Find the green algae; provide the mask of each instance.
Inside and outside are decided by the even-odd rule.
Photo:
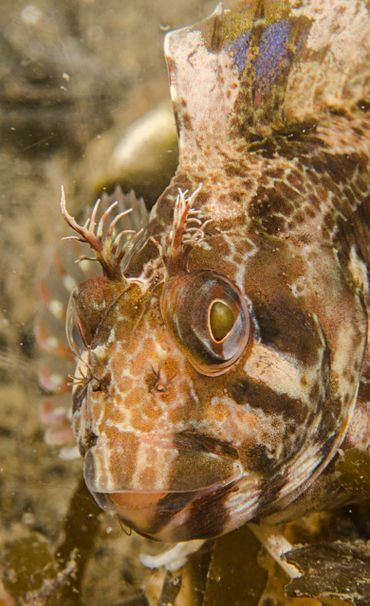
[[[336,469],[338,480],[343,487],[352,495],[356,497],[356,499],[370,499],[370,453],[354,448],[344,451],[343,457],[340,458],[336,465]]]
[[[258,563],[257,556],[261,545],[247,525],[243,527],[220,538],[216,541],[209,568],[204,602],[203,606],[243,606],[257,606],[266,584],[267,574]]]
[[[3,581],[5,589],[21,606],[83,606],[80,595],[85,569],[90,557],[100,524],[99,517],[100,511],[89,494],[82,478],[73,496],[64,522],[61,541],[54,552],[47,539],[38,533],[34,533],[7,544],[2,557],[2,564],[4,568]]]

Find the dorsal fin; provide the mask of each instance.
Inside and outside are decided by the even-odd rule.
[[[238,9],[224,12],[221,3],[209,18],[195,25],[166,34],[165,51],[169,74],[171,94],[177,119],[180,144],[180,160],[193,154],[206,155],[210,146],[234,145],[242,139],[251,140],[257,136],[264,136],[295,123],[315,120],[321,112],[329,108],[339,109],[343,104],[347,107],[365,97],[368,85],[365,66],[370,63],[370,22],[368,9],[364,0],[302,0],[298,3],[291,0],[250,0],[242,3]]]
[[[132,210],[129,214],[124,217],[124,224],[125,228],[134,231],[138,231],[145,226],[148,220],[148,211],[142,197],[138,198],[133,190],[124,194],[121,188],[118,184],[111,195],[104,192],[102,195],[101,209],[104,210],[109,207],[113,200],[118,202],[118,204],[114,214],[117,215],[127,210]],[[88,216],[86,212],[86,218]]]

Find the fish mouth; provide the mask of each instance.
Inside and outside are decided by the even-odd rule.
[[[107,494],[116,493],[142,493],[151,494],[165,492],[192,492],[225,484],[241,476],[243,471],[237,450],[228,443],[217,438],[190,430],[171,435],[145,434],[138,438],[130,432],[122,433],[112,442],[98,438],[85,453],[84,462],[84,478],[90,492]]]
[[[118,493],[93,493],[94,499],[103,510],[113,512],[126,524],[141,535],[157,540],[173,542],[213,538],[225,532],[225,521],[229,519],[229,513],[225,505],[225,500],[229,494],[236,490],[240,476],[228,480],[218,482],[206,488],[187,491],[172,491],[164,492],[154,491],[148,492],[122,491]]]
[[[84,475],[87,486],[100,507],[114,512],[131,527],[145,535],[163,540],[187,540],[187,536],[181,539],[187,527],[185,521],[191,515],[192,503],[210,499],[213,504],[225,491],[229,491],[244,475],[237,451],[227,443],[217,438],[190,431],[184,431],[172,436],[158,436],[148,435],[140,441],[139,449],[135,451],[129,448],[122,449],[131,441],[127,435],[120,445],[115,444],[115,450],[109,452],[106,445],[97,443],[86,452],[84,464]],[[174,535],[172,530],[163,531],[175,517],[177,521],[175,526],[183,529]],[[212,518],[217,520],[217,510]]]

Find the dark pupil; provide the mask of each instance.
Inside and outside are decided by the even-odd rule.
[[[210,325],[212,336],[215,341],[219,341],[223,340],[233,327],[235,320],[233,312],[231,308],[226,304],[220,301],[216,301],[211,305],[210,316]]]

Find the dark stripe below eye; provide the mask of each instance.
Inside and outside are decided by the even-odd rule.
[[[239,404],[247,404],[253,408],[257,408],[269,415],[280,414],[287,419],[293,419],[298,423],[302,423],[306,418],[308,411],[307,407],[301,400],[292,398],[285,394],[280,394],[261,383],[247,379],[240,379],[230,386],[230,392],[233,399]]]
[[[178,450],[183,451],[188,450],[193,451],[213,453],[217,455],[227,457],[233,459],[238,459],[238,451],[227,442],[206,435],[191,431],[183,431],[176,434],[174,438],[174,444]]]
[[[321,345],[316,326],[312,319],[302,312],[296,303],[292,302],[290,297],[281,298],[271,291],[268,293],[269,301],[268,306],[258,301],[251,292],[251,297],[253,300],[254,312],[260,331],[262,343],[272,346],[279,351],[288,354],[304,364],[311,365],[316,362],[318,349]]]

